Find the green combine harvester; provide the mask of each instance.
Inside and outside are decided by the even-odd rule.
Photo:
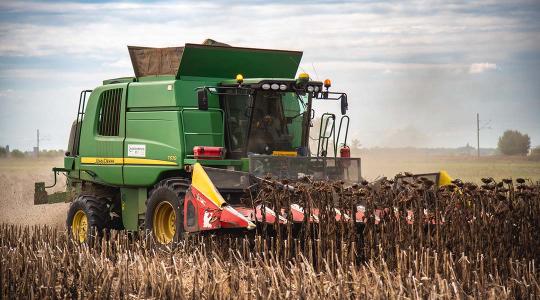
[[[128,47],[136,77],[103,80],[103,85],[91,90],[81,91],[76,119],[73,123],[63,167],[53,168],[55,181],[52,186],[36,182],[34,204],[72,202],[67,216],[67,226],[73,238],[83,243],[92,238],[91,229],[151,230],[155,240],[162,244],[170,244],[186,232],[216,231],[220,229],[250,231],[261,223],[287,222],[280,213],[267,207],[244,207],[239,200],[246,189],[269,177],[294,180],[308,177],[313,180],[342,180],[351,185],[361,180],[360,158],[351,158],[347,144],[349,118],[346,114],[348,108],[347,93],[330,91],[331,80],[314,81],[304,72],[295,78],[303,52],[233,47],[208,40],[203,43],[167,48]],[[317,134],[317,149],[310,149],[310,131],[315,114],[312,105],[314,100],[340,102],[342,117],[327,112],[321,115],[321,127]],[[45,191],[56,184],[56,177],[60,172],[67,176],[67,191],[49,194]],[[292,207],[294,222],[303,222],[304,212],[302,207]]]

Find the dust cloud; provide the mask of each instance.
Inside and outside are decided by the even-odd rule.
[[[55,166],[61,166],[63,162],[61,157],[57,158],[52,158],[34,159],[30,158],[20,159],[0,159],[0,223],[9,223],[19,225],[35,225],[46,224],[61,229],[65,228],[65,221],[69,204],[65,203],[45,205],[41,205],[37,206],[33,204],[34,182],[43,181],[48,185],[52,183],[54,178],[51,169]],[[65,181],[62,174],[59,182],[53,191],[65,189]]]

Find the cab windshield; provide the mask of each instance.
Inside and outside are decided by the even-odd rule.
[[[283,103],[283,97],[281,93],[269,92],[258,92],[252,97],[241,95],[224,95],[222,102],[226,117],[227,143],[228,152],[233,158],[244,157],[250,153],[265,154],[272,154],[273,151],[288,151],[295,150],[292,144],[293,138],[289,132],[288,124],[292,121],[286,115]]]

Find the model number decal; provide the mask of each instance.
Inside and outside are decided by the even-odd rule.
[[[131,157],[146,157],[146,145],[144,144],[128,144],[128,156]]]
[[[167,157],[169,161],[176,161],[177,160],[177,156],[175,155],[170,155]]]

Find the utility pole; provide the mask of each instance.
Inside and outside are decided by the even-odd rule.
[[[491,124],[491,120],[485,121],[484,121],[482,126],[480,126],[480,122],[479,113],[477,113],[477,158],[480,158],[480,130],[487,129],[491,129],[490,122]]]
[[[37,144],[35,148],[34,146],[34,155],[37,159],[39,156],[39,141],[40,143],[39,129],[37,129]]]
[[[479,113],[477,113],[477,158],[480,158],[480,139],[479,134],[480,134],[479,117]]]

